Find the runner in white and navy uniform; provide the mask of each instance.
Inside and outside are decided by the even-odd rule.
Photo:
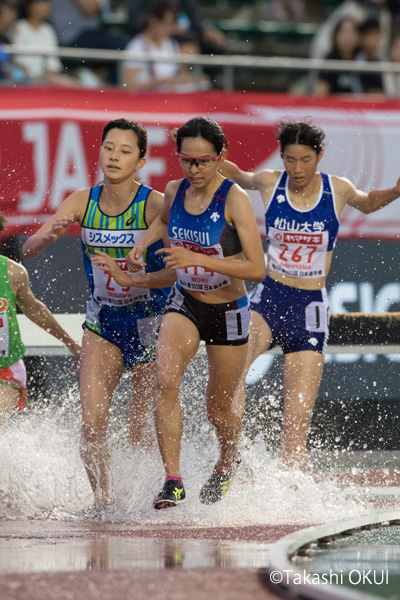
[[[155,509],[174,506],[186,498],[180,471],[180,448],[183,424],[178,396],[181,379],[190,361],[196,353],[201,339],[205,340],[209,366],[209,378],[207,388],[207,403],[208,417],[215,428],[220,446],[220,457],[210,478],[199,493],[202,503],[217,502],[227,491],[231,477],[237,465],[242,413],[236,406],[235,395],[245,367],[248,344],[249,309],[244,280],[262,281],[266,272],[261,242],[248,194],[218,173],[219,166],[226,156],[226,141],[222,129],[216,122],[204,117],[196,117],[180,128],[177,135],[177,154],[184,176],[183,180],[170,182],[166,188],[163,210],[144,236],[142,241],[126,258],[133,268],[144,249],[168,231],[172,248],[163,248],[166,265],[177,272],[178,281],[170,296],[160,330],[157,351],[157,371],[161,392],[161,399],[156,411],[156,419],[159,445],[167,476],[164,486],[154,502]]]
[[[131,381],[131,397],[128,426],[132,442],[147,447],[155,437],[153,410],[157,397],[154,362],[156,335],[167,294],[161,291],[154,292],[150,289],[152,278],[159,268],[163,278],[166,270],[155,253],[156,247],[150,248],[145,257],[147,263],[142,279],[145,285],[140,288],[118,285],[109,272],[105,273],[98,264],[89,262],[100,249],[115,267],[127,270],[126,255],[160,212],[163,202],[163,195],[137,182],[137,172],[144,166],[147,146],[147,133],[141,124],[117,118],[104,126],[100,154],[100,166],[104,175],[103,184],[90,189],[79,190],[70,195],[61,205],[54,216],[25,243],[23,250],[26,258],[37,256],[48,245],[62,236],[75,221],[82,226],[82,246],[91,295],[88,305],[83,338],[83,351],[80,370],[80,391],[82,410],[81,454],[94,494],[96,508],[107,509],[113,501],[113,488],[110,470],[107,434],[109,411],[113,395],[125,368],[129,368]]]
[[[284,351],[284,408],[281,447],[283,462],[288,466],[305,470],[308,464],[307,441],[311,419],[321,380],[328,333],[328,307],[325,283],[330,267],[342,210],[348,205],[365,213],[377,211],[400,196],[400,179],[392,189],[372,191],[368,194],[355,188],[349,180],[317,172],[318,164],[323,155],[324,132],[310,123],[286,121],[278,124],[277,133],[285,171],[264,170],[254,173],[241,171],[234,163],[225,162],[220,171],[246,189],[257,189],[261,194],[266,210],[266,226],[268,245],[268,265],[266,278],[258,287],[251,301],[251,323],[247,369],[258,356],[278,343]]]
[[[288,188],[288,174],[283,170],[278,181],[265,215],[268,249],[268,264],[271,272],[305,281],[325,276],[327,253],[333,251],[336,241],[339,225],[330,175],[322,173],[320,195],[314,207],[309,210],[302,210],[292,206]],[[258,312],[269,325],[272,333],[271,347],[281,344],[284,354],[306,350],[316,351],[325,354],[328,336],[328,300],[325,288],[316,290],[290,287],[267,275],[263,283],[259,284],[251,302],[251,309]]]

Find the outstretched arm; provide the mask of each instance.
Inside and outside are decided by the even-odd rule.
[[[54,215],[33,235],[27,239],[22,248],[22,253],[24,258],[33,258],[37,256],[49,245],[53,243],[59,238],[63,236],[74,222],[81,222],[83,217],[83,213],[86,207],[88,196],[88,190],[78,190],[69,196],[61,205]]]
[[[9,274],[11,286],[16,296],[16,300],[17,304],[21,310],[30,320],[62,342],[75,356],[80,357],[81,349],[80,345],[76,343],[58,322],[45,305],[35,297],[30,287],[28,274],[26,270],[22,265],[9,261]]]
[[[242,170],[233,162],[226,160],[221,162],[219,171],[226,177],[234,181],[241,187],[244,189],[251,189],[263,192],[267,191],[275,182],[273,179],[274,175],[274,171],[265,169],[257,172],[247,172]]]
[[[374,190],[368,193],[368,194],[360,190],[356,189],[354,185],[348,180],[344,178],[335,178],[335,190],[338,197],[338,201],[340,212],[346,204],[366,214],[378,211],[388,205],[395,200],[400,197],[400,177],[394,187],[383,190]]]

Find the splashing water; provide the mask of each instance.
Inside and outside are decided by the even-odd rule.
[[[164,473],[158,450],[146,451],[133,448],[129,442],[126,421],[127,380],[118,388],[114,405],[111,411],[109,432],[116,503],[112,514],[107,515],[107,520],[160,525],[170,524],[201,527],[291,523],[317,523],[366,512],[366,499],[346,496],[339,485],[328,481],[317,483],[308,475],[283,470],[277,459],[268,455],[264,441],[259,438],[245,443],[241,453],[242,463],[227,495],[220,503],[210,506],[203,506],[198,498],[200,489],[209,476],[218,456],[216,437],[206,418],[203,381],[206,375],[189,373],[182,386],[182,401],[185,425],[181,456],[181,468],[188,501],[175,510],[155,511],[152,506],[152,500],[163,484]],[[80,415],[78,392],[75,387],[61,398],[34,407],[29,411],[14,415],[2,429],[0,440],[0,519],[83,519],[85,510],[94,500],[79,453]]]

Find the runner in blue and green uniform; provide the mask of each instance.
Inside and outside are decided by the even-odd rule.
[[[100,156],[100,165],[104,175],[103,183],[93,188],[74,192],[62,204],[54,216],[25,243],[23,250],[25,257],[35,257],[47,246],[63,235],[74,222],[80,222],[84,263],[91,294],[84,323],[83,354],[81,363],[80,388],[83,418],[81,442],[81,453],[94,494],[96,504],[101,507],[113,501],[112,480],[110,473],[107,434],[109,409],[115,389],[125,368],[131,371],[132,394],[129,416],[129,425],[132,442],[144,445],[150,443],[154,428],[152,415],[156,396],[154,363],[156,338],[169,288],[176,276],[163,266],[162,259],[154,253],[163,246],[161,240],[149,247],[145,259],[145,273],[131,276],[141,280],[141,287],[123,287],[90,260],[98,250],[106,253],[122,270],[127,271],[125,257],[140,240],[160,211],[163,203],[163,195],[137,181],[137,171],[144,166],[147,147],[147,132],[140,124],[122,119],[109,122],[104,128]],[[150,290],[153,275],[164,269],[157,286],[166,285],[165,289]]]

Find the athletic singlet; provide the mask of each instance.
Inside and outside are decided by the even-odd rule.
[[[140,186],[130,206],[121,214],[117,216],[108,216],[103,213],[98,205],[103,185],[91,188],[88,203],[81,227],[82,248],[85,268],[92,296],[96,303],[109,306],[115,309],[129,305],[136,302],[164,303],[170,289],[161,289],[153,290],[141,288],[119,286],[110,275],[104,272],[90,261],[90,257],[97,250],[107,253],[119,266],[124,272],[128,270],[125,258],[129,252],[142,238],[148,228],[145,219],[145,210],[148,197],[152,189],[144,185]],[[157,271],[164,267],[162,257],[155,255],[156,250],[163,247],[161,240],[147,248],[144,254],[144,260],[146,264],[146,272]]]
[[[319,198],[315,206],[310,210],[299,210],[294,208],[290,202],[288,190],[288,177],[286,171],[283,171],[275,188],[265,216],[268,247],[268,267],[275,272],[292,277],[303,278],[321,277],[326,275],[326,258],[327,252],[333,250],[335,245],[339,226],[339,220],[336,212],[333,188],[330,175],[321,172],[321,189]]]
[[[16,306],[16,297],[10,285],[8,271],[8,265],[9,259],[0,255],[0,368],[8,367],[21,359],[25,353],[25,347],[22,341],[17,319]]]
[[[180,246],[195,252],[201,253],[220,259],[240,253],[242,250],[237,230],[228,223],[225,218],[225,209],[226,197],[234,182],[228,179],[224,180],[214,195],[210,204],[205,211],[198,215],[193,215],[186,211],[184,205],[185,193],[190,184],[187,179],[183,179],[180,184],[170,211],[168,233],[172,246]],[[181,286],[191,291],[204,291],[209,292],[217,290],[230,284],[230,278],[225,275],[199,267],[191,267],[183,269],[177,269],[178,280]]]

